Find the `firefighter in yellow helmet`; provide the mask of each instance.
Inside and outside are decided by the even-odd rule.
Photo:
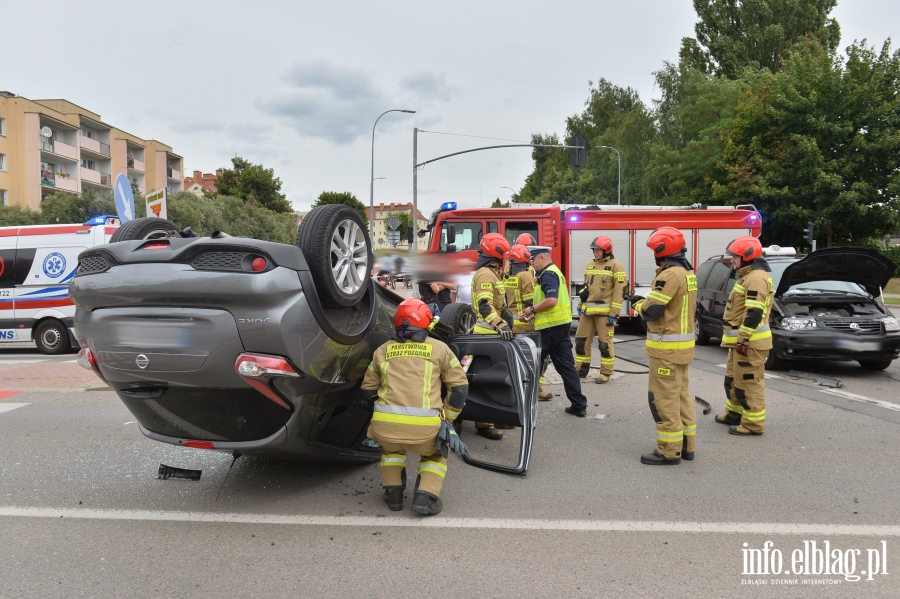
[[[533,320],[526,322],[519,321],[519,317],[524,313],[525,308],[533,306],[535,280],[531,267],[531,256],[528,248],[523,245],[517,244],[512,246],[506,256],[509,267],[509,276],[505,279],[506,295],[506,302],[512,313],[514,333],[527,332],[535,332]],[[548,360],[542,366],[542,372],[539,382],[539,392],[538,397],[540,401],[549,401],[554,396],[550,393],[543,390],[544,377],[543,372],[546,368]]]
[[[510,248],[509,241],[500,233],[489,233],[480,240],[478,257],[472,282],[472,290],[473,306],[477,314],[476,324],[473,332],[477,334],[498,335],[505,340],[513,340],[512,315],[506,303],[506,291],[502,269],[505,256]],[[491,423],[483,422],[475,422],[476,432],[483,437],[494,440],[501,440],[504,433]]]
[[[769,273],[771,269],[764,258],[761,243],[755,237],[745,236],[733,240],[727,247],[726,252],[732,256],[732,264],[738,278],[731,292],[726,305],[722,346],[729,348],[725,379],[726,401],[726,413],[716,416],[716,422],[729,425],[729,433],[742,436],[762,435],[764,431],[766,415],[764,365],[768,351],[773,348],[772,335],[769,326],[769,318],[774,290],[773,282]]]
[[[463,409],[468,391],[466,375],[459,361],[446,344],[428,336],[428,328],[432,320],[431,310],[420,300],[411,297],[399,304],[394,321],[397,339],[387,342],[376,350],[359,392],[362,402],[375,404],[368,436],[381,444],[382,454],[380,468],[385,501],[392,511],[402,510],[406,480],[407,453],[421,455],[411,510],[426,515],[435,515],[443,509],[439,496],[447,469],[448,450],[465,452],[466,448],[450,425]],[[446,397],[441,398],[442,383],[447,389]]]
[[[613,255],[613,245],[609,237],[597,236],[590,245],[595,259],[589,263],[584,274],[584,285],[579,291],[581,315],[575,337],[575,359],[579,366],[579,374],[583,379],[588,375],[591,364],[591,345],[596,332],[601,355],[600,376],[594,380],[597,384],[607,383],[614,370],[614,346],[613,341],[614,329],[621,310],[626,278],[624,266]]]
[[[697,282],[692,266],[685,256],[685,239],[680,231],[672,227],[661,227],[651,233],[646,245],[653,251],[658,266],[650,292],[646,299],[634,295],[629,298],[648,329],[644,352],[649,358],[649,375],[648,396],[650,411],[656,423],[657,435],[657,447],[652,453],[641,455],[641,463],[649,465],[675,465],[680,463],[682,458],[693,461],[695,453],[696,415],[688,387],[688,368],[694,357],[694,317],[696,308]]]

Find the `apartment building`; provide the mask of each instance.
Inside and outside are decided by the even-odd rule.
[[[386,204],[382,203],[374,205],[374,218],[371,211],[367,206],[366,210],[370,220],[374,222],[374,234],[373,243],[374,249],[388,249],[392,246],[387,242],[387,228],[384,222],[392,215],[396,213],[406,213],[408,216],[412,214],[412,203],[394,203]],[[417,225],[419,230],[427,228],[428,219],[423,215],[421,211],[418,211]],[[417,250],[422,251],[427,250],[428,238],[417,238]],[[408,242],[404,238],[400,247],[408,247]]]
[[[25,205],[36,210],[44,198],[59,191],[77,193],[87,190],[110,191],[118,174],[124,172],[143,194],[165,188],[170,192],[183,191],[183,158],[173,152],[171,147],[156,140],[145,140],[103,122],[101,116],[64,99],[32,100],[0,90],[0,203]]]

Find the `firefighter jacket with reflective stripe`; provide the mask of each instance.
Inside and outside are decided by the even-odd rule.
[[[506,302],[515,317],[523,314],[524,308],[533,305],[534,293],[534,278],[529,268],[518,273],[508,276],[505,281],[505,290]]]
[[[690,271],[681,266],[665,266],[657,269],[652,286],[652,290],[647,297],[635,306],[636,311],[644,318],[648,330],[644,353],[649,356],[669,361],[675,364],[687,364],[693,361],[695,340],[694,331],[694,318],[696,310],[697,283],[696,276]],[[654,316],[661,315],[647,322],[647,317]]]
[[[504,326],[513,324],[503,321],[501,314],[506,305],[506,288],[500,273],[500,266],[495,264],[480,268],[473,275],[472,287],[473,307],[477,315],[477,319],[474,333],[479,334],[489,334],[497,332]],[[481,300],[487,300],[491,310],[487,315],[481,314]]]
[[[768,272],[748,265],[737,271],[738,279],[731,292],[725,309],[722,346],[732,347],[739,343],[743,343],[754,349],[767,350],[773,347],[769,319],[774,291],[773,282]]]
[[[431,337],[422,342],[409,341],[403,342],[391,340],[377,349],[361,386],[363,390],[378,390],[370,429],[381,439],[396,443],[421,443],[435,438],[440,428],[442,416],[452,422],[462,408],[453,408],[449,403],[450,392],[442,401],[441,394],[441,383],[449,390],[460,385],[468,385],[466,375],[458,360],[446,344]]]
[[[622,306],[623,292],[626,281],[626,274],[622,263],[612,256],[608,256],[601,260],[594,260],[588,264],[584,274],[584,281],[589,290],[588,302],[583,303],[582,310],[584,314],[590,316],[601,315],[613,317],[618,317]]]
[[[559,280],[558,300],[555,306],[549,310],[544,310],[536,313],[534,317],[534,324],[535,330],[540,330],[563,324],[571,323],[572,319],[572,310],[568,287],[565,277],[555,264],[550,264],[542,272],[553,272],[558,276]],[[540,285],[540,278],[537,277],[538,284],[534,289],[534,304],[535,306],[545,299],[544,292]]]

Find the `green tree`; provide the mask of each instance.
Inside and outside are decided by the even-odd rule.
[[[279,213],[266,208],[254,200],[247,200],[230,196],[220,196],[216,198],[195,195],[187,191],[169,195],[167,205],[169,219],[181,228],[190,226],[198,235],[207,236],[216,231],[223,231],[230,235],[290,244],[295,242],[297,229],[294,215],[290,213]]]
[[[399,231],[401,240],[405,242],[408,238],[408,233],[412,225],[412,221],[409,213],[404,211],[400,212],[392,212],[387,215],[387,218],[394,216],[398,218],[400,225],[397,230]]]
[[[510,201],[505,202],[501,202],[500,198],[498,197],[492,202],[491,207],[494,208],[508,208],[510,205]],[[516,198],[515,194],[513,197]]]
[[[335,192],[323,191],[318,197],[316,202],[311,207],[333,204],[344,204],[354,209],[362,218],[364,223],[368,226],[367,209],[364,204],[357,199],[356,196],[349,192]]]
[[[215,182],[218,194],[235,197],[248,201],[253,200],[269,210],[281,213],[292,212],[293,208],[281,191],[282,183],[280,179],[274,176],[274,169],[266,168],[261,164],[254,164],[241,157],[237,156],[231,159],[233,169],[223,168],[220,176],[216,177]]]
[[[0,227],[5,226],[24,226],[36,224],[41,224],[40,217],[40,212],[34,211],[25,206],[17,204],[11,205],[0,205]]]
[[[696,38],[683,38],[680,57],[686,67],[737,79],[745,68],[757,69],[762,68],[774,73],[780,69],[782,61],[796,44],[809,36],[830,51],[836,50],[840,40],[840,30],[837,20],[828,17],[838,0],[692,0],[699,19],[695,26]]]
[[[112,192],[96,193],[86,190],[79,194],[70,194],[59,192],[47,197],[42,201],[40,211],[40,222],[47,224],[66,223],[83,223],[96,216],[103,215],[113,215],[117,213]],[[138,207],[142,196],[136,196]]]
[[[756,203],[764,213],[764,236],[767,242],[803,245],[801,231],[809,220],[816,223],[817,238],[829,246],[864,243],[900,229],[900,134],[900,53],[891,53],[889,40],[879,52],[861,42],[848,47],[846,59],[811,41],[788,56],[782,72],[760,78],[738,106],[733,127],[726,142],[723,157],[726,177],[713,185],[713,196],[728,203]]]

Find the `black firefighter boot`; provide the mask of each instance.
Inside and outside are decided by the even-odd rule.
[[[640,459],[642,464],[651,465],[676,465],[680,464],[682,459],[681,457],[671,458],[667,458],[659,454],[657,450],[655,450],[651,453],[642,455]]]
[[[442,501],[436,496],[425,491],[417,490],[414,494],[414,498],[411,507],[412,511],[426,515],[434,515],[439,514],[442,510]]]
[[[383,486],[384,492],[383,498],[391,511],[400,511],[403,507],[404,494],[406,487],[407,479],[406,470],[404,467],[401,471],[401,486]]]

